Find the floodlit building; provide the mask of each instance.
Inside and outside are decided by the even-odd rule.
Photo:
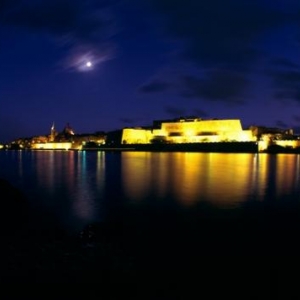
[[[51,127],[49,135],[36,137],[31,140],[30,148],[38,150],[62,150],[75,149],[80,150],[84,146],[88,144],[97,146],[101,145],[105,143],[105,134],[102,132],[97,132],[93,134],[75,134],[73,129],[69,123],[65,126],[62,132],[57,132],[53,123]]]
[[[180,118],[180,119],[161,121],[154,121],[154,126],[151,128],[124,128],[121,132],[119,143],[124,144],[138,144],[161,143],[194,143],[217,142],[243,142],[256,141],[256,136],[254,136],[252,130],[243,130],[240,119],[218,120],[220,119],[205,120],[198,118]]]
[[[283,129],[260,126],[252,126],[248,129],[244,131],[240,119],[203,119],[196,117],[180,117],[180,118],[168,120],[154,120],[152,126],[144,127],[125,128],[105,133],[103,132],[96,132],[93,134],[75,134],[71,126],[68,123],[61,132],[57,132],[53,124],[48,135],[19,139],[12,142],[9,147],[11,149],[38,149],[42,150],[75,149],[79,150],[92,149],[98,149],[102,146],[107,147],[120,147],[126,149],[132,147],[127,145],[141,145],[134,147],[140,149],[161,149],[161,145],[155,145],[148,148],[143,145],[158,144],[169,144],[169,146],[163,145],[163,149],[200,149],[209,150],[210,143],[213,143],[214,151],[217,149],[225,149],[235,151],[238,149],[252,151],[255,149],[260,152],[272,149],[283,148],[287,151],[294,149],[300,152],[300,137],[294,134],[293,129]],[[224,144],[224,148],[219,148]],[[194,143],[198,145],[190,145]]]
[[[37,150],[68,150],[71,148],[73,148],[71,142],[48,142],[46,143],[36,143],[32,144],[31,148]]]
[[[292,129],[287,129],[273,128],[262,126],[252,126],[250,129],[252,130],[254,135],[257,137],[258,145],[258,150],[261,151],[267,150],[270,146],[278,146],[284,148],[294,149],[300,147],[300,141],[299,136],[294,135],[294,133]]]
[[[55,128],[54,122],[53,125],[51,127],[51,131],[48,139],[49,139],[50,142],[54,142],[56,138],[56,137],[58,134]]]
[[[124,144],[149,144],[153,138],[153,130],[149,129],[137,128],[124,128],[122,131],[121,143]]]

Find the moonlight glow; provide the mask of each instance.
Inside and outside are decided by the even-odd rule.
[[[97,70],[97,66],[102,64],[106,61],[112,58],[112,53],[110,48],[106,49],[86,49],[87,47],[82,46],[74,49],[70,52],[67,59],[63,62],[63,66],[65,70],[73,71],[78,72],[89,72],[95,70]]]

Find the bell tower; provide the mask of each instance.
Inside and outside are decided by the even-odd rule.
[[[54,121],[51,127],[50,138],[50,142],[54,142],[55,141],[56,133],[55,126],[54,125]]]

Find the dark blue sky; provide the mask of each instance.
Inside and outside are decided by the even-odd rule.
[[[107,131],[125,127],[151,125],[153,120],[193,115],[205,118],[240,118],[244,127],[251,125],[262,125],[300,129],[300,0],[288,0],[136,0],[0,0],[0,141],[9,141],[15,138],[46,134],[54,121],[59,132],[69,122],[76,133]]]

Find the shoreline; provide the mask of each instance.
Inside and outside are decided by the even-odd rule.
[[[131,151],[140,152],[194,152],[205,153],[254,153],[277,154],[300,154],[300,148],[291,148],[274,145],[269,146],[268,149],[260,150],[257,142],[217,142],[215,143],[194,143],[166,144],[162,143],[160,144],[129,144],[107,145],[103,145],[96,147],[84,147],[81,149],[73,148],[63,149],[65,148],[45,149],[32,149],[28,148],[12,149],[0,149],[3,151],[73,151],[92,151],[115,152]]]
[[[217,143],[194,143],[166,144],[162,143],[154,144],[129,144],[125,145],[123,144],[119,145],[115,145],[101,146],[94,148],[90,148],[86,147],[81,150],[86,151],[138,151],[161,152],[222,152],[245,153],[258,153],[258,146],[256,142],[219,142]]]

